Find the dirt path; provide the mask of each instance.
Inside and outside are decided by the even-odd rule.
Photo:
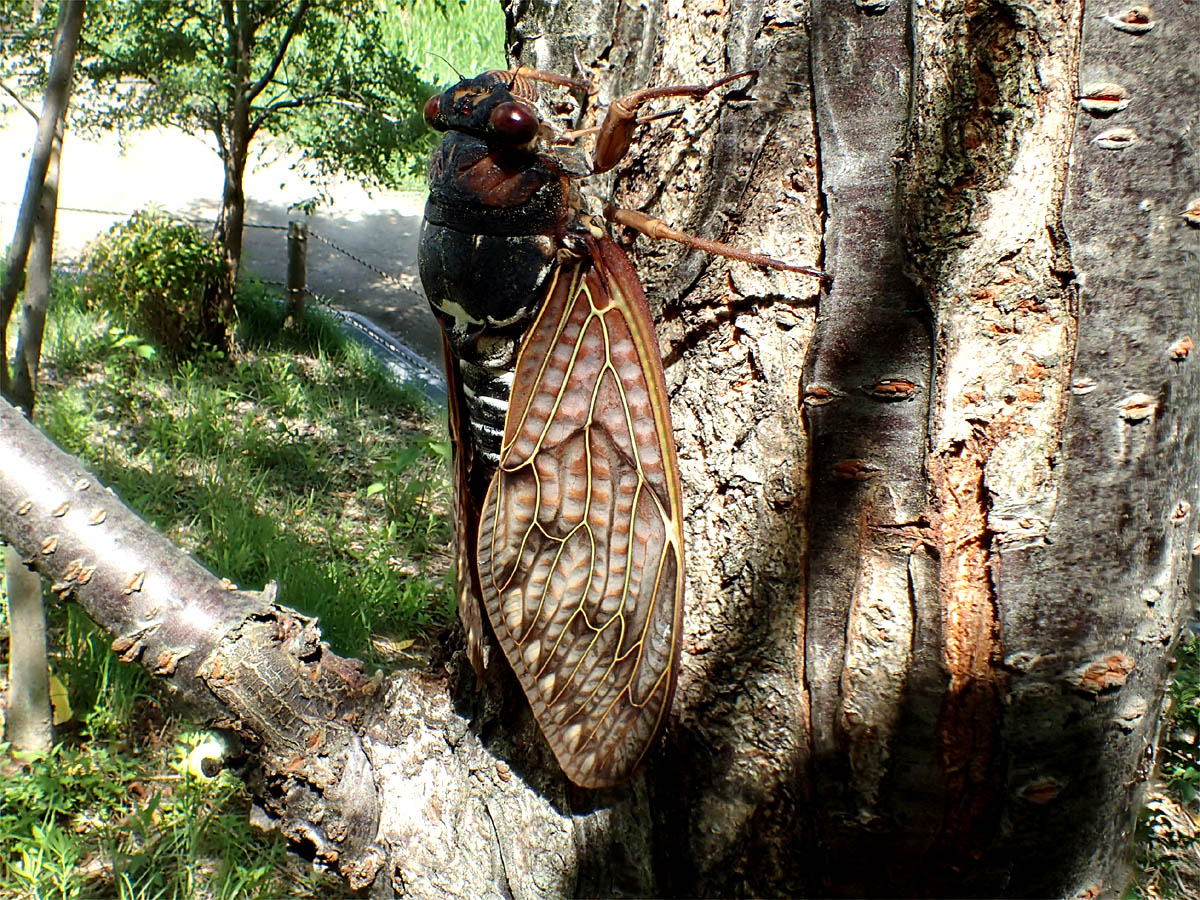
[[[364,316],[426,360],[440,367],[441,340],[416,279],[416,243],[424,197],[412,193],[376,192],[372,195],[349,181],[334,188],[335,203],[309,219],[309,290],[339,306]],[[175,130],[156,129],[130,134],[123,147],[113,134],[92,140],[68,133],[64,143],[55,251],[57,260],[75,260],[90,240],[135,210],[153,204],[180,216],[211,222],[217,212],[222,183],[221,166],[214,150],[200,139]],[[286,233],[290,206],[314,193],[293,168],[293,161],[268,147],[259,160],[252,161],[246,181],[248,227],[245,236],[245,270],[268,282],[283,283],[286,270]],[[0,105],[0,247],[11,240],[37,126],[30,115],[10,105]]]

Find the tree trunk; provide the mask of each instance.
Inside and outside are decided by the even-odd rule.
[[[226,318],[232,312],[235,288],[242,254],[245,212],[244,175],[252,136],[250,119],[251,99],[251,68],[255,34],[250,5],[242,0],[227,0],[222,3],[223,21],[226,37],[225,77],[227,94],[222,118],[214,123],[224,174],[221,209],[214,226],[214,238],[222,247],[226,268],[226,283],[221,286],[221,309]]]
[[[41,173],[28,245],[28,272],[22,296],[22,312],[8,395],[27,417],[32,417],[45,321],[49,302],[62,140],[76,45],[82,25],[83,3],[69,12],[60,5],[58,33],[50,83],[44,99],[42,117],[55,116],[50,129],[51,141],[44,169],[41,159],[42,122],[26,187],[26,200],[33,200],[32,188]],[[5,737],[16,751],[49,751],[53,740],[53,714],[50,701],[46,622],[41,579],[28,569],[12,549],[6,548],[5,560],[10,632],[9,680],[6,702]],[[6,280],[4,299],[8,310],[8,291],[16,290],[19,280],[16,275],[25,264],[25,238],[19,218],[10,265],[11,282]],[[0,367],[7,377],[7,362]]]
[[[509,10],[517,61],[568,74],[576,55],[600,86],[599,103],[642,85],[705,81],[749,67],[761,72],[751,89],[644,128],[633,153],[597,189],[691,231],[826,268],[836,279],[818,308],[813,281],[640,240],[633,254],[659,320],[686,497],[689,580],[682,671],[670,728],[649,762],[627,787],[587,793],[565,785],[510,678],[478,694],[460,651],[426,673],[396,672],[379,689],[320,645],[315,627],[264,597],[223,589],[122,514],[114,501],[0,410],[8,459],[0,483],[0,533],[117,636],[116,646],[248,739],[263,768],[257,795],[282,830],[361,887],[411,896],[706,895],[1116,896],[1125,884],[1124,854],[1160,706],[1169,646],[1183,620],[1197,478],[1193,435],[1196,230],[1180,215],[1195,190],[1196,155],[1186,136],[1200,90],[1189,45],[1198,14],[1178,1],[1155,9],[1156,27],[1138,35],[1074,4],[736,6],[578,3]],[[1104,122],[1087,111],[1121,103],[1091,81],[1121,82],[1133,101]]]
[[[227,288],[222,307],[227,314],[232,307],[233,289],[239,272],[242,253],[245,213],[245,199],[243,183],[248,151],[248,119],[244,117],[233,123],[226,150],[222,154],[224,174],[221,209],[214,227],[214,238],[221,246],[226,266]]]
[[[53,717],[50,701],[45,609],[41,579],[24,565],[10,547],[5,555],[11,641],[5,735],[15,750],[42,751],[49,750],[53,739]],[[32,417],[45,321],[49,300],[57,200],[58,173],[62,139],[61,118],[46,176],[29,255],[29,271],[22,298],[22,314],[10,389],[12,400],[27,417]]]
[[[9,656],[9,682],[5,703],[4,736],[15,752],[45,752],[51,749],[53,739],[53,715],[51,706],[47,646],[46,622],[41,577],[27,567],[14,549],[7,546],[4,556],[10,639]]]
[[[37,136],[31,157],[26,184],[3,279],[0,283],[0,338],[6,337],[8,324],[25,275],[25,267],[42,198],[42,191],[55,142],[56,130],[67,106],[75,58],[85,7],[84,2],[61,1],[58,16],[59,24]],[[9,382],[8,366],[0,366],[0,393],[7,394]],[[6,341],[0,339],[0,345],[6,346]]]
[[[57,209],[59,170],[64,120],[60,119],[44,183],[29,254],[28,271],[22,299],[22,314],[16,352],[14,356],[10,397],[29,417],[33,415],[45,322],[50,299],[55,226]]]
[[[751,100],[648,128],[616,176],[616,200],[689,230],[804,262],[820,259],[835,281],[817,309],[809,282],[641,242],[634,257],[660,319],[687,502],[689,583],[684,662],[672,728],[651,776],[658,889],[677,894],[1070,894],[1121,889],[1125,853],[1159,713],[1170,646],[1184,620],[1197,477],[1193,427],[1196,231],[1179,215],[1198,189],[1196,151],[1186,137],[1200,90],[1189,38],[1200,26],[1196,9],[1180,3],[1154,7],[1154,28],[1139,28],[1138,15],[1062,2],[921,5],[879,2],[715,6],[701,2],[631,6],[584,1],[510,7],[513,46],[523,64],[568,73],[579,57],[605,100],[646,83],[701,82],[748,67],[760,70]],[[1132,103],[1102,120],[1102,100],[1079,102],[1080,82],[1122,82]]]

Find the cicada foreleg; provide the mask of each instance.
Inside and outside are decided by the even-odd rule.
[[[514,81],[522,79],[560,86],[590,94],[594,92],[593,86],[588,82],[525,66],[518,66],[510,71]]]
[[[660,116],[638,116],[639,109],[647,101],[663,97],[688,97],[699,99],[716,89],[739,79],[758,76],[756,71],[750,70],[729,76],[707,85],[668,86],[639,90],[612,101],[598,130],[592,168],[594,174],[602,173],[613,168],[629,150],[636,125]],[[663,221],[632,210],[620,208],[610,204],[604,210],[604,217],[609,221],[632,229],[651,238],[669,240],[710,253],[769,268],[793,272],[828,280],[828,275],[815,267],[798,265],[724,243],[697,237],[675,229]]]
[[[609,222],[631,228],[651,238],[669,240],[713,254],[746,262],[756,265],[813,276],[826,282],[831,279],[828,274],[814,267],[798,265],[723,243],[710,240],[679,231],[661,220],[636,211],[617,207],[610,204],[604,208],[604,216]]]
[[[681,85],[642,89],[616,99],[609,105],[599,130],[593,155],[593,174],[600,174],[613,168],[626,154],[631,146],[633,133],[639,122],[637,114],[641,105],[650,100],[665,97],[687,97],[699,99],[716,89],[736,80],[748,77],[757,77],[757,71],[750,70],[729,76],[707,85]]]

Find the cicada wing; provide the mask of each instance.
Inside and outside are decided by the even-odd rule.
[[[466,432],[467,409],[455,358],[443,335],[446,365],[449,423],[452,453],[453,499],[455,510],[455,532],[456,594],[458,613],[466,635],[468,658],[481,685],[484,673],[482,600],[477,571],[475,567],[477,530],[479,518],[479,501],[472,494],[469,474],[472,462],[472,445]]]
[[[589,256],[559,268],[545,304],[520,350],[507,417],[500,466],[484,498],[478,541],[478,569],[484,605],[502,647],[564,772],[578,785],[598,789],[625,780],[641,760],[665,720],[674,689],[680,642],[683,585],[682,504],[668,398],[651,316],[639,280],[624,253],[609,239],[588,240]]]

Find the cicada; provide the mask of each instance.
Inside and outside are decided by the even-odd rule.
[[[683,508],[667,391],[650,309],[633,265],[598,220],[582,213],[573,180],[613,168],[629,149],[641,105],[658,96],[701,96],[745,73],[709,85],[650,88],[611,103],[591,154],[558,136],[539,111],[537,81],[586,91],[587,84],[523,67],[464,79],[428,101],[423,112],[428,125],[447,134],[429,164],[430,191],[419,243],[419,269],[424,288],[444,334],[455,486],[458,603],[472,665],[481,680],[484,668],[484,613],[564,773],[579,786],[599,789],[628,779],[662,728],[672,699],[678,666],[684,591]],[[683,235],[639,213],[609,208],[604,217],[641,231],[750,261],[811,274],[819,272]]]

